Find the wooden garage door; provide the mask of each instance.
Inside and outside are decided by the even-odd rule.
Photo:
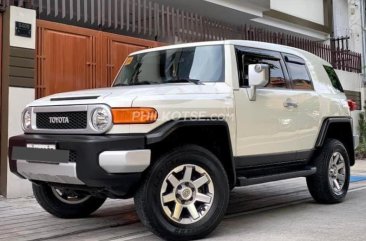
[[[110,86],[121,65],[129,53],[137,50],[160,45],[156,42],[113,34],[62,24],[40,20],[37,20],[37,79],[36,92],[37,98],[61,92],[84,89]]]
[[[129,37],[125,36],[121,37],[120,35],[112,34],[103,32],[102,35],[103,43],[102,41],[103,51],[103,55],[103,59],[102,66],[107,66],[101,71],[106,71],[101,75],[106,77],[103,82],[103,86],[110,86],[115,77],[124,61],[127,56],[132,52],[144,49],[148,47],[158,46],[156,42],[153,42]]]

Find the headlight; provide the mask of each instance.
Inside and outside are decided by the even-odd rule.
[[[31,126],[31,115],[28,109],[25,109],[22,114],[22,126],[23,130],[26,130],[30,128]]]
[[[111,126],[112,120],[111,111],[106,107],[97,107],[92,113],[92,125],[94,129],[100,132],[104,132],[108,130]]]

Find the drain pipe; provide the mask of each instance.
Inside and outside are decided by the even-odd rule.
[[[364,80],[364,84],[366,84],[366,15],[366,0],[361,0],[360,2],[361,20],[362,38],[362,72]]]
[[[366,74],[366,15],[366,0],[360,0],[361,27],[362,47],[361,66],[361,71],[363,86],[363,91],[361,91],[361,110],[364,110],[366,102],[365,98]]]

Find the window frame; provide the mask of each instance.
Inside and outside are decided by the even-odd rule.
[[[259,48],[255,48],[237,45],[234,45],[234,48],[236,57],[236,61],[238,76],[238,84],[239,88],[251,88],[248,86],[241,86],[240,84],[242,76],[241,75],[239,58],[238,53],[241,52],[256,55],[263,55],[271,57],[273,59],[279,60],[282,70],[286,84],[286,88],[266,87],[258,87],[258,89],[279,90],[292,90],[292,84],[290,80],[284,60],[282,55],[281,52],[277,51],[263,49]]]
[[[293,90],[298,91],[315,91],[314,86],[313,80],[307,65],[304,59],[296,55],[285,53],[281,53],[283,58],[284,63],[286,67],[286,71],[289,77],[289,81],[291,82],[291,86]],[[295,64],[304,65],[305,67],[305,69],[311,83],[311,89],[299,89],[295,88],[295,85],[289,69],[289,67],[287,63],[291,63]]]

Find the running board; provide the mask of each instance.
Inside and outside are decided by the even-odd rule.
[[[261,176],[249,177],[251,178],[243,177],[237,177],[237,186],[245,186],[263,183],[281,180],[300,177],[306,177],[312,175],[316,173],[316,167],[309,167],[309,168],[302,170],[287,172],[280,173],[276,174]]]

